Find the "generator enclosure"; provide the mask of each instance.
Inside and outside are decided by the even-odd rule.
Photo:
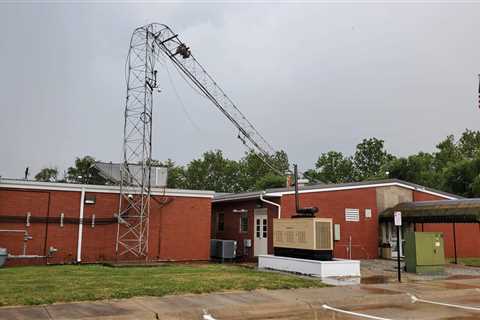
[[[274,219],[273,224],[273,228],[274,240],[273,244],[274,248],[274,255],[279,256],[316,260],[332,260],[333,254],[333,220],[329,218],[323,218],[305,217],[307,218],[281,219]]]
[[[444,271],[445,260],[444,247],[444,242],[443,233],[433,232],[414,232],[410,231],[405,234],[405,251],[404,255],[405,257],[406,271],[419,274],[442,274]]]

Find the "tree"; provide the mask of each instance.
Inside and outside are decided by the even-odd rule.
[[[458,142],[458,151],[462,156],[467,158],[472,159],[479,155],[480,151],[480,131],[474,131],[466,129],[462,134]]]
[[[384,147],[384,140],[373,138],[363,139],[363,141],[356,146],[356,150],[353,158],[353,162],[355,173],[355,179],[359,181],[376,178],[382,178],[386,176],[386,172],[384,170],[387,164],[395,158],[387,152]]]
[[[170,159],[165,160],[167,161],[162,162],[158,162],[158,166],[166,167],[168,172],[167,181],[167,187],[170,188],[185,188],[186,183],[185,176],[185,169],[181,166],[176,165],[175,162]]]
[[[102,185],[106,184],[107,181],[100,175],[98,170],[94,167],[96,160],[92,157],[88,155],[82,158],[77,157],[74,166],[68,168],[66,180],[71,183],[93,184]]]
[[[55,182],[57,179],[58,173],[58,169],[56,168],[50,168],[47,167],[43,168],[36,174],[34,178],[38,181],[49,182]]]
[[[241,190],[238,183],[239,167],[237,162],[223,157],[223,153],[219,150],[209,151],[204,153],[200,159],[195,159],[188,164],[185,170],[185,187],[189,189],[202,190],[212,190],[218,192],[237,192]]]
[[[441,186],[441,177],[437,172],[435,166],[435,160],[433,154],[421,152],[420,153],[404,158],[398,158],[391,161],[388,163],[386,171],[390,172],[387,177],[399,179],[411,182],[430,187],[437,188]]]
[[[441,170],[449,165],[449,163],[454,162],[461,160],[462,156],[458,149],[453,135],[449,135],[449,136],[438,144],[437,143],[436,147],[438,151],[434,153],[435,161],[435,165],[437,170]]]
[[[286,186],[286,177],[273,174],[267,174],[259,179],[256,183],[255,188],[257,190],[263,190],[273,188],[281,188]]]
[[[472,160],[466,159],[456,162],[451,162],[448,167],[444,171],[444,183],[443,190],[464,196],[469,197],[479,196],[478,190],[480,177],[480,158]]]
[[[264,178],[272,180],[271,176],[283,176],[289,169],[289,162],[287,154],[283,151],[278,151],[273,155],[266,159],[270,165],[269,165],[262,160],[261,156],[251,151],[246,153],[244,157],[239,162],[239,189],[243,191],[252,191],[261,189],[257,183],[258,182],[265,177],[269,176],[271,178]],[[282,186],[284,186],[286,182],[284,182]]]
[[[330,151],[326,153],[322,153],[315,164],[316,170],[310,171],[304,175],[307,179],[309,175],[311,179],[318,180],[322,181],[326,183],[336,183],[349,182],[353,181],[354,177],[354,170],[353,163],[350,157],[346,157],[340,152],[334,151]]]

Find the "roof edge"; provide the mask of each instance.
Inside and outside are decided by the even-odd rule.
[[[308,189],[300,188],[299,193],[323,192],[356,189],[389,186],[398,186],[407,188],[413,190],[423,192],[442,197],[448,200],[459,199],[464,199],[464,197],[442,191],[397,179],[389,179],[387,180],[381,180],[358,182],[339,184],[333,184],[319,185],[319,187],[311,186]],[[266,191],[266,196],[281,196],[295,193],[295,190],[288,190],[280,189],[276,192],[274,188]]]
[[[26,180],[12,179],[0,178],[0,188],[29,189],[60,191],[72,191],[72,192],[85,190],[87,192],[110,193],[119,193],[121,188],[117,185],[101,185],[79,184],[52,182],[45,182]],[[178,196],[191,197],[199,197],[214,198],[215,191],[199,190],[179,189],[161,188],[156,187],[152,189],[152,195]]]

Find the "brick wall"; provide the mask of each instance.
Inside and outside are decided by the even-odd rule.
[[[302,193],[299,195],[301,207],[306,207],[315,206],[319,208],[319,212],[315,216],[325,218],[332,218],[334,224],[340,224],[340,241],[334,241],[334,256],[338,258],[349,258],[348,249],[351,236],[352,259],[365,259],[378,257],[378,220],[376,204],[376,192],[375,188],[363,188],[358,189],[322,192]],[[283,196],[281,201],[282,207],[282,217],[286,218],[295,214],[295,198],[293,194]],[[350,208],[359,209],[360,213],[360,222],[349,222],[345,221],[345,208]],[[365,209],[371,209],[372,217],[367,219],[365,216]]]
[[[277,218],[277,207],[265,203],[257,199],[253,200],[248,200],[228,202],[214,203],[212,211],[212,238],[218,239],[233,240],[237,241],[237,257],[248,259],[254,257],[254,208],[267,207],[268,222],[267,234],[268,240],[268,253],[273,253],[273,218]],[[238,210],[243,209],[248,211],[248,233],[240,233],[240,213],[234,213],[233,210]],[[223,212],[225,217],[224,224],[225,227],[223,232],[217,231],[216,220],[216,214],[221,212]],[[244,239],[251,239],[253,245],[249,248],[244,248]],[[273,199],[269,199],[268,200],[273,201]]]
[[[300,198],[301,207],[317,206],[319,210],[317,217],[333,218],[333,224],[340,224],[340,241],[335,241],[334,248],[334,256],[338,258],[349,258],[348,249],[351,236],[352,259],[360,259],[377,258],[379,237],[378,211],[376,199],[376,188],[360,188],[347,190],[301,193]],[[254,208],[264,205],[259,199],[245,200],[218,202],[213,204],[212,224],[215,224],[215,214],[222,211],[225,215],[225,230],[221,233],[212,227],[212,238],[236,240],[238,244],[237,256],[242,256],[244,251],[243,246],[243,239],[254,239],[253,228],[254,224],[253,217]],[[457,224],[457,253],[461,256],[480,256],[479,226]],[[451,225],[425,225],[425,231],[440,231],[445,233],[446,252],[447,256],[453,256],[453,247]],[[295,199],[293,194],[283,195],[279,201],[282,207],[282,218],[291,217],[295,211]],[[233,213],[233,209],[248,209],[249,223],[249,231],[247,235],[239,233],[240,213]],[[272,227],[273,219],[277,217],[276,208],[267,206],[269,215],[268,252],[273,254],[273,240]],[[360,215],[360,222],[345,222],[345,208],[359,209]],[[420,201],[444,199],[444,198],[419,191],[412,191],[414,200]],[[478,241],[469,241],[465,234],[475,234]],[[366,218],[364,209],[371,209],[372,218]],[[253,257],[253,243],[251,248],[247,253],[247,257]],[[421,227],[417,225],[417,231]]]
[[[374,188],[352,190],[304,193],[300,194],[301,207],[316,206],[320,209],[317,217],[333,218],[333,223],[341,225],[341,240],[335,242],[334,255],[339,258],[348,258],[348,253],[349,235],[352,239],[352,258],[374,258],[378,256],[378,220],[376,206],[376,194]],[[221,212],[225,213],[225,232],[213,231],[212,238],[236,240],[238,244],[238,254],[243,253],[243,239],[248,238],[254,240],[253,228],[254,224],[254,208],[263,204],[258,200],[248,200],[244,201],[238,201],[214,203],[213,213]],[[295,214],[295,202],[294,195],[283,195],[281,199],[282,213],[282,218],[288,218]],[[273,219],[277,217],[277,209],[270,205],[266,205],[268,209],[268,253],[273,253]],[[240,213],[233,213],[233,209],[247,209],[249,216],[249,235],[239,234]],[[360,208],[360,222],[345,222],[345,208]],[[372,209],[372,217],[367,219],[364,214],[366,208]],[[252,247],[247,257],[253,257],[253,242]]]
[[[30,226],[26,226],[26,215],[29,211],[32,217],[42,217],[59,218],[62,212],[66,221],[70,218],[79,219],[81,193],[77,191],[56,191],[48,190],[44,191],[0,188],[0,217],[11,216],[22,217],[22,222],[12,222],[0,221],[0,229],[9,230],[27,230],[32,239],[27,242],[27,254],[45,256],[49,247],[55,247],[59,251],[47,259],[49,263],[71,263],[76,261],[79,228],[77,223],[64,223],[62,228],[58,220],[50,223],[43,222],[32,222]],[[209,254],[211,199],[200,197],[170,197],[162,206],[163,197],[159,197],[159,202],[152,201],[149,240],[149,260],[208,260]],[[105,224],[86,222],[83,226],[82,253],[82,262],[88,262],[111,261],[115,259],[115,247],[117,227],[116,223]],[[94,214],[96,221],[103,218],[111,219],[118,210],[118,193],[98,193],[86,192],[86,195],[96,195],[96,204],[84,204],[84,219],[91,221]],[[23,244],[23,233],[0,233],[0,247],[7,247],[10,254],[18,255],[22,254]],[[9,259],[9,264],[45,263],[45,259],[18,260]]]

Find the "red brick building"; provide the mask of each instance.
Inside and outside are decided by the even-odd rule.
[[[392,225],[386,224],[380,228],[378,217],[379,213],[400,203],[430,200],[455,199],[460,197],[437,190],[399,180],[394,180],[371,181],[356,183],[304,186],[300,187],[299,194],[300,202],[302,207],[319,207],[318,217],[332,218],[334,223],[340,231],[338,236],[339,240],[334,241],[334,256],[338,258],[369,259],[379,257],[379,246],[381,242],[396,242],[393,238]],[[273,253],[272,227],[274,218],[288,218],[295,214],[295,206],[294,191],[291,187],[283,189],[272,189],[260,192],[218,195],[213,199],[212,224],[212,238],[237,240],[237,257],[251,258],[262,254]],[[448,230],[442,225],[439,230],[446,232],[446,239],[449,239]],[[436,230],[436,225],[423,226],[430,231]],[[447,249],[447,255],[452,252]]]
[[[8,264],[45,263],[67,263],[113,261],[117,259],[115,249],[117,230],[117,219],[113,216],[118,212],[119,196],[119,188],[115,186],[102,186],[56,183],[49,183],[1,179],[0,185],[0,247],[6,247],[11,256],[30,256],[9,259]],[[209,259],[211,219],[211,203],[214,193],[209,191],[197,191],[154,188],[152,194],[156,201],[152,200],[149,227],[148,261],[171,260],[176,261]],[[79,233],[82,192],[85,199],[83,207],[82,234]],[[25,231],[30,239],[24,241]]]
[[[115,186],[100,186],[57,183],[48,183],[1,179],[0,184],[0,247],[6,247],[13,258],[8,260],[8,264],[53,263],[85,263],[120,260],[126,257],[116,257],[115,247],[117,231],[117,220],[114,215],[118,212],[119,188]],[[237,258],[251,258],[260,254],[273,253],[273,218],[288,218],[295,214],[294,190],[290,188],[274,189],[258,192],[216,195],[208,191],[179,190],[154,188],[150,219],[148,261],[168,260],[175,261],[208,260],[210,255],[210,238],[237,240]],[[397,242],[391,221],[379,223],[379,215],[402,203],[422,203],[433,200],[452,200],[460,197],[400,180],[383,180],[357,183],[305,186],[299,187],[300,202],[302,207],[314,206],[320,208],[316,216],[331,218],[339,230],[338,239],[334,243],[334,256],[338,258],[368,259],[379,257],[379,246],[383,243],[392,245]],[[457,256],[462,257],[480,256],[480,231],[479,224],[457,223]],[[446,256],[453,257],[452,227],[448,224],[428,223],[414,225],[417,231],[444,231]],[[84,196],[82,224],[80,222],[82,192]],[[29,238],[24,241],[25,234]]]

